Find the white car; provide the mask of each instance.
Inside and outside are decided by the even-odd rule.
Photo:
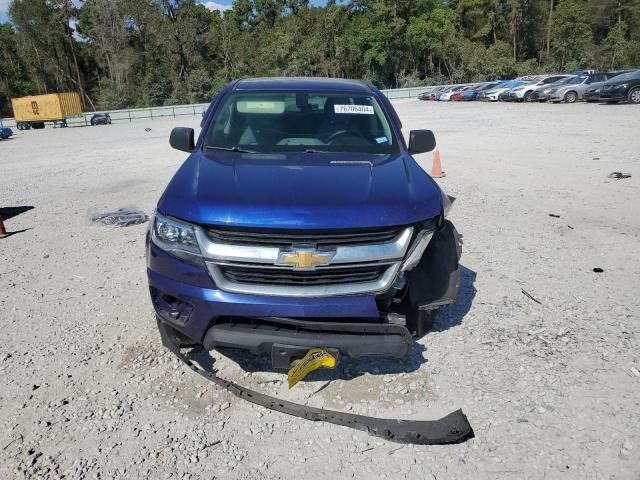
[[[482,95],[481,100],[486,101],[491,101],[493,102],[498,101],[501,94],[510,90],[512,88],[508,86],[501,86],[487,91]]]
[[[464,87],[463,85],[460,85],[449,88],[438,96],[438,100],[441,101],[447,101],[451,100],[451,96],[456,92],[460,90]]]
[[[533,83],[522,85],[511,90],[514,97],[512,100],[530,102],[535,100],[532,97],[533,93],[545,87],[550,84],[571,76],[569,75],[558,74],[560,75],[551,75],[544,77]]]

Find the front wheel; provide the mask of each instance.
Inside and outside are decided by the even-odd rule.
[[[640,104],[640,87],[636,87],[629,91],[628,96],[628,102],[631,104]]]
[[[532,96],[533,92],[531,91],[527,91],[524,96],[524,101],[527,102],[531,102],[533,101]]]
[[[572,91],[566,93],[564,99],[566,103],[575,103],[577,99],[577,93]]]

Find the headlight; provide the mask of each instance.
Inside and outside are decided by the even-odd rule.
[[[625,83],[617,85],[617,88],[625,89],[629,87],[629,84],[628,83]]]
[[[407,256],[401,267],[401,271],[405,272],[413,269],[420,261],[433,235],[434,231],[431,229],[424,229],[419,232],[414,240]]]
[[[154,244],[163,250],[176,256],[182,258],[187,258],[195,256],[200,256],[201,252],[197,241],[194,229],[192,225],[168,218],[156,212],[153,220],[152,237]]]

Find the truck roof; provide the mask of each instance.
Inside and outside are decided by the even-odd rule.
[[[270,77],[268,78],[252,78],[239,80],[234,86],[232,90],[239,91],[262,91],[267,90],[271,91],[286,90],[337,91],[348,92],[355,92],[367,94],[372,94],[372,89],[365,82],[351,79],[299,77]]]

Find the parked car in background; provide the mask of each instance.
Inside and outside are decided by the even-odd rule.
[[[534,85],[535,81],[527,80],[520,83],[520,84],[508,90],[501,95],[501,100],[508,102],[520,102],[524,101],[524,93],[526,88],[531,85]]]
[[[591,84],[599,84],[605,81],[609,78],[606,73],[597,73],[584,76],[577,76],[575,81],[564,85],[554,90],[554,92],[550,93],[548,100],[552,102],[559,102],[574,103],[579,100],[582,100],[584,94]]]
[[[1,127],[0,130],[0,139],[7,139],[13,136],[13,132],[10,128],[6,127]]]
[[[90,121],[91,125],[104,125],[111,124],[112,122],[109,113],[96,113],[91,117]]]
[[[583,94],[582,99],[586,102],[600,102],[600,90],[605,81],[601,82],[596,82],[589,84],[587,88]],[[624,70],[618,70],[606,73],[607,79],[608,80],[619,75],[635,71],[635,69],[628,69]]]
[[[560,74],[558,75],[547,75],[539,78],[535,81],[524,84],[511,90],[512,100],[519,101],[531,102],[533,93],[553,83],[566,78],[570,76]]]
[[[493,81],[491,82],[487,82],[466,90],[462,94],[461,101],[475,101],[480,93],[495,87],[504,82],[505,81]]]
[[[438,95],[437,99],[440,101],[448,101],[452,100],[451,97],[454,93],[460,90],[465,87],[462,85],[455,85],[445,90]]]
[[[435,91],[439,90],[444,88],[445,87],[437,86],[433,86],[429,87],[426,87],[425,90],[418,95],[418,99],[420,100],[427,101],[432,100],[432,96]]]
[[[640,70],[634,70],[634,71],[618,75],[607,81],[602,85],[600,92],[600,100],[609,103],[615,103],[625,101],[631,104],[640,104]]]
[[[451,87],[449,86],[442,86],[438,87],[432,91],[430,96],[430,100],[434,101],[438,99],[438,95],[446,90],[447,90]]]
[[[463,88],[457,91],[452,94],[450,100],[455,101],[461,101],[464,93],[465,92],[473,89],[475,87],[472,85],[464,87]]]
[[[478,96],[478,100],[487,101],[497,101],[501,99],[500,97],[504,98],[504,94],[511,89],[523,84],[523,82],[518,80],[511,80],[497,86],[493,88],[480,93]]]
[[[556,89],[564,85],[569,84],[576,81],[577,77],[572,75],[559,80],[543,87],[531,93],[531,101],[546,102],[549,98],[550,94],[554,93]]]

